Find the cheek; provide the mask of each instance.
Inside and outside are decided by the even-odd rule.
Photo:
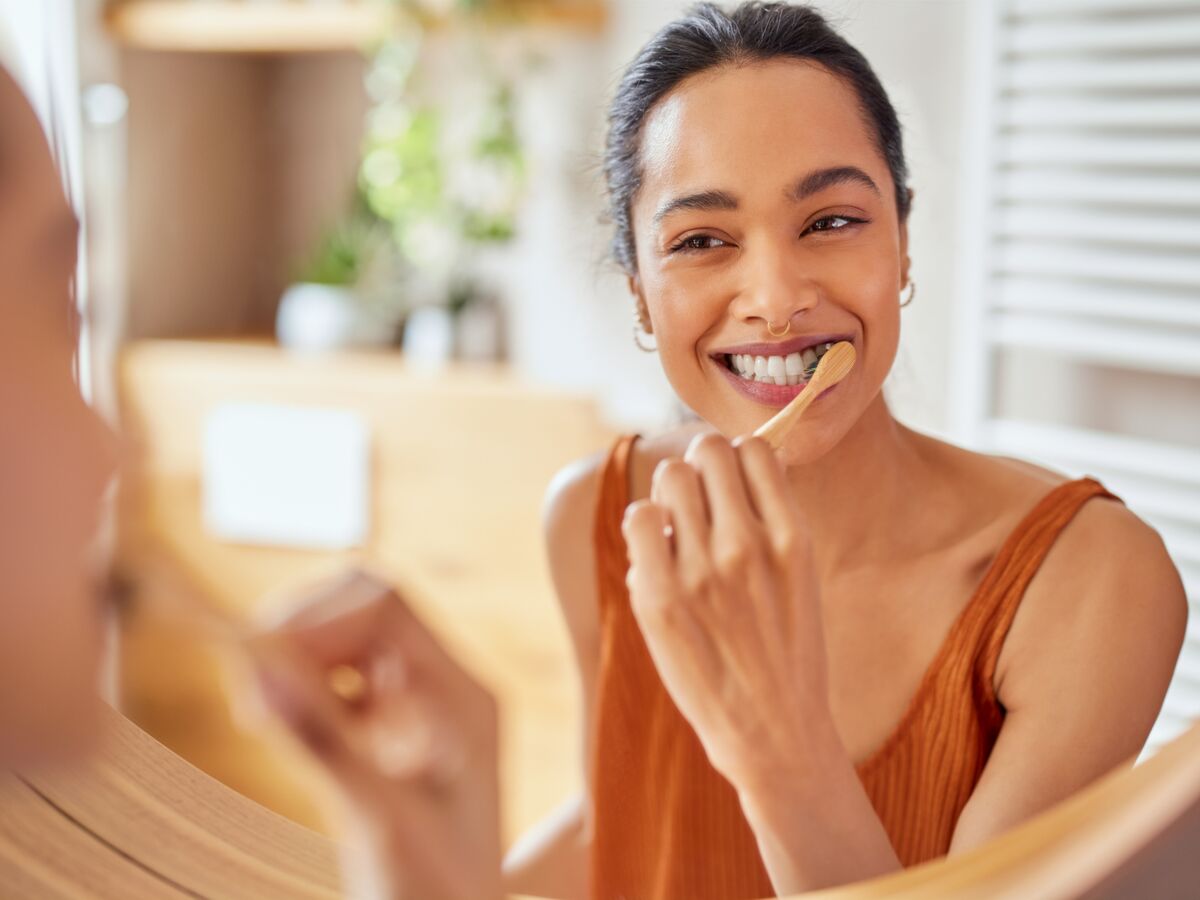
[[[652,289],[648,284],[646,293],[648,306],[654,326],[659,358],[665,374],[677,395],[695,409],[696,392],[709,389],[704,383],[711,373],[706,370],[706,361],[698,355],[697,346],[705,335],[720,324],[728,314],[729,299],[710,283],[688,278],[674,278],[656,282]]]
[[[660,273],[655,277],[644,282],[648,308],[655,326],[660,350],[668,355],[692,354],[696,344],[706,333],[721,323],[728,314],[731,297],[714,279],[711,273],[682,270],[666,274]]]
[[[52,752],[60,742],[83,740],[95,724],[88,711],[93,705],[102,641],[103,623],[86,552],[96,522],[98,493],[88,482],[94,442],[89,442],[84,409],[65,370],[62,354],[49,354],[49,342],[28,334],[29,341],[0,340],[0,421],[5,437],[0,443],[0,542],[0,675],[0,755]]]
[[[858,363],[865,383],[874,387],[880,386],[892,367],[898,346],[900,322],[899,269],[886,263],[885,247],[860,255],[850,256],[827,269],[824,275],[823,286],[833,304],[858,320],[862,336],[864,359],[860,357]]]
[[[898,349],[901,320],[898,295],[890,278],[872,286],[870,294],[864,292],[864,305],[860,317],[862,322],[864,347],[867,357],[866,370],[869,382],[882,385],[894,363]]]

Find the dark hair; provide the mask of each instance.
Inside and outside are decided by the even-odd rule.
[[[663,27],[640,51],[624,74],[609,109],[604,171],[609,197],[609,215],[615,228],[612,246],[613,256],[626,272],[633,274],[637,267],[630,208],[642,178],[639,158],[641,126],[649,110],[665,95],[686,78],[721,65],[761,62],[781,57],[814,62],[847,80],[857,93],[864,116],[875,133],[878,149],[889,167],[895,187],[895,199],[900,222],[906,221],[910,205],[900,123],[890,100],[866,58],[834,30],[820,13],[809,7],[777,2],[743,2],[730,14],[710,2],[695,4],[686,15]]]

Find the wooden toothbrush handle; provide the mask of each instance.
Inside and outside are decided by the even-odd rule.
[[[754,436],[764,440],[776,451],[781,448],[787,433],[808,407],[826,388],[814,379],[795,399],[754,432]]]

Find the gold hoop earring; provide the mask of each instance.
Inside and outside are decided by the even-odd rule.
[[[649,336],[637,312],[635,310],[633,328],[634,342],[638,349],[644,352],[651,353],[656,352],[657,348],[656,341],[653,345],[648,346],[643,343],[643,336]]]
[[[901,300],[899,306],[902,308],[908,306],[912,301],[915,295],[915,280],[910,279],[907,286],[908,290],[908,296]]]
[[[791,321],[789,317],[782,331],[775,331],[772,326],[773,324],[769,319],[767,323],[767,329],[769,334],[774,337],[781,337],[787,334],[790,330]]]

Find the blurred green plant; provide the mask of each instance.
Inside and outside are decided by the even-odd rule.
[[[485,39],[467,48],[454,72],[457,87],[471,99],[465,102],[443,84],[419,85],[424,37],[418,22],[412,20],[377,50],[366,82],[372,100],[359,175],[359,191],[367,209],[390,228],[395,244],[408,267],[443,283],[441,303],[456,310],[470,303],[470,290],[462,285],[474,247],[501,244],[514,238],[525,175],[525,160],[516,121],[516,95],[512,82],[491,67]],[[488,11],[489,3],[459,1],[455,6],[466,17]]]
[[[397,28],[375,50],[365,79],[370,105],[357,180],[355,212],[323,234],[309,259],[296,272],[298,280],[356,288],[362,302],[402,309],[406,302],[438,302],[455,314],[470,305],[479,292],[472,269],[475,249],[502,244],[514,238],[525,179],[525,157],[516,122],[517,98],[513,82],[491,64],[487,37],[477,28],[471,46],[459,48],[453,78],[471,99],[465,103],[432,76],[425,78],[423,54],[427,44],[422,23],[438,17],[471,26],[505,6],[495,0],[392,0],[399,13]],[[459,38],[472,36],[471,27],[453,30]],[[438,29],[439,40],[450,30]]]
[[[324,232],[312,254],[296,271],[295,280],[305,282],[339,286],[354,286],[361,280],[386,242],[387,236],[378,224],[359,215],[328,229]]]

